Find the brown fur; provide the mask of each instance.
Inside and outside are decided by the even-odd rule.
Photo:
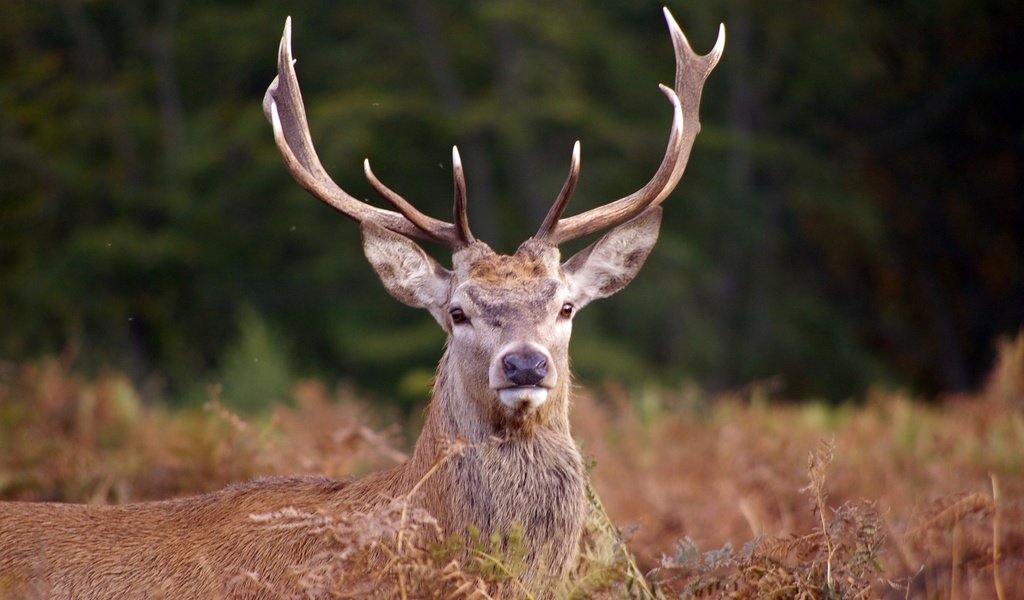
[[[525,285],[538,278],[556,276],[551,270],[550,261],[545,261],[542,254],[529,245],[520,248],[514,256],[494,255],[478,261],[473,264],[469,271],[469,277],[482,284],[489,285],[508,285],[520,282]]]
[[[403,302],[428,309],[449,333],[423,430],[411,458],[400,466],[347,483],[321,478],[269,478],[199,496],[118,506],[95,506],[41,503],[0,503],[0,598],[204,598],[230,595],[232,582],[241,577],[260,584],[246,591],[245,597],[270,598],[295,594],[299,589],[295,567],[325,550],[325,537],[269,525],[260,515],[290,508],[307,513],[340,514],[374,510],[407,495],[420,484],[410,501],[435,516],[443,535],[464,534],[470,525],[486,534],[506,535],[521,526],[528,567],[523,579],[527,584],[543,590],[542,574],[559,578],[576,560],[585,510],[583,465],[568,428],[569,393],[568,346],[571,324],[559,314],[571,291],[600,276],[609,266],[598,263],[574,285],[562,271],[557,247],[528,240],[514,256],[499,256],[479,242],[454,254],[454,272],[446,271],[404,237],[364,223],[364,249],[389,291]],[[550,360],[546,400],[534,409],[502,404],[493,380],[502,349],[524,344],[543,349]],[[617,235],[630,243],[653,244],[658,222],[648,219],[641,236],[626,224]],[[453,439],[470,444],[425,479],[427,472],[445,456]],[[447,313],[458,302],[474,324],[455,325]]]

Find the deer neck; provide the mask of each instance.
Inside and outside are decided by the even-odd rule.
[[[502,408],[491,395],[481,391],[482,386],[461,376],[449,347],[440,361],[431,404],[428,408],[424,427],[409,464],[408,480],[413,485],[441,460],[458,467],[439,469],[432,485],[465,490],[465,482],[452,480],[482,468],[493,479],[512,469],[531,469],[544,470],[557,467],[575,471],[576,465],[582,463],[571,435],[568,415],[570,383],[568,376],[562,377],[558,386],[552,390],[546,403],[535,413],[520,422],[498,415]],[[469,443],[469,447],[449,457],[453,442]],[[507,462],[508,454],[522,455],[522,461]]]
[[[527,560],[540,560],[558,574],[575,561],[585,510],[585,478],[582,460],[569,431],[568,408],[570,386],[567,376],[548,398],[549,412],[520,427],[493,421],[489,406],[495,404],[492,398],[477,398],[453,373],[451,351],[447,351],[439,366],[434,393],[423,430],[405,474],[408,487],[419,486],[413,501],[431,511],[445,535],[462,535],[469,526],[487,535],[494,533],[504,536],[518,528],[522,530]],[[454,439],[469,443],[453,451],[451,444]]]

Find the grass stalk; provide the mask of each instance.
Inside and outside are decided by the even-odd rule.
[[[628,579],[637,585],[643,600],[653,600],[657,598],[650,588],[643,574],[612,521],[599,497],[588,479],[587,486],[587,496],[590,503],[599,517],[599,525],[606,535],[614,536],[618,541],[619,552],[625,561]]]
[[[993,549],[992,553],[993,567],[993,575],[996,594],[998,600],[1005,600],[1005,594],[1001,579],[1000,566],[1001,559],[1000,534],[1001,520],[999,480],[994,473],[990,473],[992,488],[992,493],[994,506],[993,529]]]

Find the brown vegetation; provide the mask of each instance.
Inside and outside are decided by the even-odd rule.
[[[898,393],[874,391],[862,404],[836,407],[768,401],[769,383],[711,400],[696,390],[628,394],[612,386],[581,394],[573,410],[576,437],[594,465],[590,474],[601,501],[594,497],[583,562],[559,592],[563,596],[773,597],[1014,598],[1024,593],[1024,337],[1002,346],[1000,361],[982,392],[924,403]],[[343,478],[392,465],[404,458],[397,430],[371,428],[374,417],[346,390],[330,395],[321,384],[306,381],[295,386],[295,403],[262,418],[240,418],[213,400],[203,409],[172,412],[144,405],[125,377],[109,373],[89,382],[71,374],[65,361],[4,366],[0,382],[0,497],[7,499],[118,503],[207,491],[263,475],[304,473]],[[295,528],[332,539],[332,560],[302,566],[305,585],[316,597],[374,594],[384,597],[517,597],[524,592],[516,585],[516,545],[479,537],[437,545],[433,518],[398,501],[374,514],[328,515],[284,511],[263,516],[269,528]],[[242,594],[251,583],[240,575],[231,588]],[[610,522],[627,532],[627,553]]]

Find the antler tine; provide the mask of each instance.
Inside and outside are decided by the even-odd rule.
[[[534,238],[544,240],[552,233],[565,209],[578,181],[580,168],[580,143],[577,139],[574,145],[572,155],[569,174],[555,202],[550,209]]]
[[[466,196],[466,186],[464,172],[460,155],[457,146],[453,146],[452,151],[453,176],[454,182],[453,222],[458,236],[463,245],[470,245],[476,241],[470,230],[467,211]]]
[[[371,169],[369,159],[364,159],[364,173],[368,181],[377,193],[399,211],[403,216],[432,240],[441,242],[445,241],[444,233],[434,226],[438,223],[444,225],[444,223],[425,215],[413,206],[396,192],[390,189],[378,179]]]
[[[405,205],[396,204],[401,213],[374,207],[349,195],[332,180],[323,167],[312,143],[300,90],[295,72],[291,44],[291,18],[287,17],[278,53],[278,74],[268,88],[263,101],[264,112],[273,127],[276,144],[289,171],[298,183],[315,197],[356,221],[371,221],[400,234],[442,244],[454,248],[462,245],[453,225],[424,215],[392,192]]]
[[[720,60],[724,49],[726,34],[724,24],[720,23],[716,42],[709,53],[702,56],[695,53],[688,40],[669,10],[666,6],[663,10],[669,27],[677,60],[676,69],[675,90],[685,102],[683,107],[686,124],[684,131],[683,155],[678,165],[680,177],[687,164],[694,140],[701,129],[699,118],[699,109],[704,83]]]
[[[724,25],[720,25],[718,38],[711,52],[702,56],[695,53],[668,9],[664,8],[664,14],[670,31],[676,60],[675,90],[659,86],[673,105],[673,122],[665,157],[652,179],[642,188],[630,195],[572,217],[561,219],[546,229],[544,224],[536,236],[557,245],[589,234],[633,218],[649,207],[660,203],[670,194],[683,174],[695,139],[700,130],[699,107],[703,84],[720,59],[724,48],[725,36]]]

